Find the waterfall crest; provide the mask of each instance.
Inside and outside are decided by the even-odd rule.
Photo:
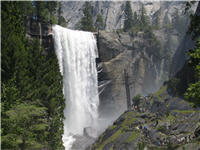
[[[64,113],[65,117],[64,126],[64,131],[63,140],[65,148],[67,150],[71,148],[72,144],[75,140],[72,135],[83,135],[84,128],[89,127],[95,127],[96,122],[98,117],[98,106],[99,104],[98,89],[97,72],[95,58],[99,57],[96,44],[96,40],[93,34],[89,32],[70,30],[57,25],[53,26],[53,34],[54,44],[59,65],[61,73],[63,76],[63,91],[66,103],[66,107]]]

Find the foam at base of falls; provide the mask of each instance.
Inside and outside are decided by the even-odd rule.
[[[53,26],[53,32],[54,44],[61,74],[63,75],[63,91],[66,102],[66,107],[64,113],[65,116],[63,141],[66,150],[70,149],[75,139],[72,135],[83,135],[84,128],[90,127],[94,128],[97,124],[98,116],[98,109],[99,103],[97,77],[96,61],[95,60],[98,56],[96,41],[93,34],[89,32],[77,31],[70,30],[57,25]]]
[[[62,138],[64,145],[65,149],[67,150],[71,149],[73,143],[74,143],[76,139],[72,137],[74,136],[71,135],[63,135],[63,138]]]

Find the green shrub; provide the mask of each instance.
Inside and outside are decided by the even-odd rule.
[[[132,101],[134,105],[138,106],[140,102],[141,98],[141,95],[139,94],[137,95],[134,97],[133,97]]]

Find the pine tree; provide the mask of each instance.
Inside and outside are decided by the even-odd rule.
[[[24,13],[20,8],[21,6],[19,2],[2,2],[1,12],[2,14],[2,21],[1,25],[2,25],[1,29],[2,33],[1,51],[2,57],[2,63],[1,61],[2,67],[2,81],[6,81],[5,82],[13,76],[15,68],[15,64],[16,60],[15,59],[15,55],[16,51],[20,50],[21,48],[24,49],[22,45],[21,44],[23,43],[25,34],[24,25],[23,23],[25,15]]]
[[[45,120],[46,114],[46,108],[44,107],[39,107],[34,105],[26,104],[17,104],[17,105],[12,108],[12,109],[5,112],[6,118],[3,118],[4,124],[8,125],[7,126],[7,130],[4,130],[4,132],[2,138],[2,148],[5,149],[9,148],[10,149],[18,149],[22,150],[29,149],[41,149],[46,147],[46,144],[44,139],[46,134],[46,129],[48,125],[46,118]]]
[[[58,23],[58,19],[56,15],[55,14],[58,6],[58,2],[54,1],[47,1],[49,2],[41,1],[33,1],[33,4],[35,8],[35,14],[38,22],[47,23],[51,22],[50,21],[54,24],[57,24]]]
[[[148,28],[150,25],[149,18],[146,13],[146,11],[143,4],[142,5],[142,6],[140,10],[140,25],[142,29]]]
[[[63,112],[65,105],[65,103],[62,91],[62,77],[60,73],[56,56],[54,52],[48,52],[48,56],[43,54],[43,48],[40,49],[40,45],[38,40],[33,39],[30,41],[25,37],[24,20],[25,16],[30,13],[24,9],[27,2],[2,2],[2,70],[2,113],[2,148],[5,149],[50,149],[57,150],[63,149],[62,137],[63,131],[63,122],[64,116]],[[43,6],[43,2],[39,7]]]
[[[67,25],[67,23],[65,19],[61,14],[63,13],[61,6],[61,2],[58,2],[58,25],[60,25],[64,27],[68,26]]]
[[[125,12],[125,17],[124,26],[124,30],[125,32],[131,29],[133,25],[133,15],[131,7],[130,1],[126,1]]]
[[[198,2],[198,5],[195,14],[191,15],[191,20],[188,32],[189,33],[192,35],[193,40],[198,40],[196,41],[197,43],[195,49],[191,50],[190,49],[187,53],[190,57],[188,61],[189,66],[194,70],[194,83],[191,83],[188,87],[184,95],[186,99],[192,102],[198,106],[200,106],[200,37],[199,39],[200,31],[200,13],[199,15],[200,9],[200,2]],[[189,10],[191,6],[188,9],[186,6],[186,11],[188,11]],[[189,1],[187,4],[189,3],[190,5]],[[194,5],[194,2],[193,3]]]
[[[81,22],[80,29],[84,31],[89,31],[94,32],[95,30],[94,26],[93,25],[93,20],[92,11],[92,7],[90,2],[85,2],[83,10],[83,15],[84,15],[81,20]]]
[[[62,138],[63,130],[63,124],[64,116],[63,112],[65,107],[65,102],[62,91],[63,84],[62,83],[62,77],[60,73],[56,55],[55,54],[54,52],[50,53],[49,54],[49,55],[43,59],[42,64],[40,64],[40,68],[38,68],[38,73],[37,77],[41,80],[39,80],[35,83],[37,91],[36,95],[34,96],[42,100],[42,104],[48,108],[49,129],[49,132],[47,136],[49,143],[49,144],[53,150],[59,149],[63,148]]]
[[[54,1],[48,1],[46,4],[47,9],[49,10],[50,16],[54,15],[52,14],[55,13],[58,5],[58,2]]]
[[[190,57],[188,63],[190,66],[194,71],[195,75],[194,74],[195,78],[195,82],[189,85],[189,88],[188,86],[187,90],[184,95],[186,99],[194,103],[199,106],[200,106],[200,37],[199,40],[197,42],[196,48],[193,50],[188,51],[187,53]]]
[[[58,19],[56,15],[55,15],[57,7],[58,7],[58,2],[56,1],[48,1],[46,4],[46,6],[50,15],[50,19],[52,22],[52,24],[57,24],[58,23]]]
[[[36,9],[36,13],[37,21],[42,22],[47,22],[49,19],[48,11],[46,7],[45,6],[46,3],[43,1],[34,1],[34,5]]]
[[[97,17],[95,24],[96,29],[101,29],[101,31],[104,27],[103,19],[101,14],[98,14]]]

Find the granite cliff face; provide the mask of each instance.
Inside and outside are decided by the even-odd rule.
[[[106,110],[112,111],[120,115],[127,107],[126,95],[125,86],[125,81],[124,70],[128,75],[128,82],[130,90],[131,96],[132,97],[138,94],[146,95],[150,93],[155,92],[167,78],[169,62],[170,57],[164,54],[166,52],[161,52],[162,46],[155,36],[151,33],[138,32],[137,34],[133,35],[126,33],[100,31],[98,40],[99,44],[99,55],[103,64],[103,72],[99,75],[103,78],[100,80],[111,80],[111,82],[100,96],[102,109],[102,113],[108,113]],[[109,107],[111,108],[105,108],[105,106]]]
[[[177,85],[169,83],[176,78],[173,78],[165,83],[156,93],[146,96],[142,96],[135,98],[130,109],[124,113],[108,128],[105,131],[95,142],[92,146],[88,147],[88,150],[100,149],[105,150],[113,149],[118,150],[124,149],[129,150],[135,149],[140,150],[153,150],[157,149],[168,150],[182,150],[186,149],[195,150],[200,150],[200,109],[189,102],[189,103],[182,98],[176,96],[174,89]],[[187,35],[179,41],[180,43],[174,50],[172,55],[166,55],[168,48],[166,47],[162,48],[163,39],[159,38],[161,41],[161,47],[153,48],[153,54],[152,51],[148,51],[148,47],[146,41],[148,41],[147,37],[141,39],[143,46],[147,49],[142,49],[142,47],[134,46],[135,37],[132,35],[132,47],[135,50],[139,49],[148,55],[158,56],[154,54],[159,52],[158,58],[152,61],[147,61],[152,63],[155,68],[159,68],[160,60],[162,57],[164,69],[159,70],[157,72],[166,74],[171,69],[171,75],[179,79],[183,86],[187,82],[194,79],[192,70],[185,65],[186,59],[185,51],[193,47],[194,43],[189,35]],[[122,36],[118,33],[119,37],[113,36],[114,45],[111,41],[106,42],[116,46],[107,46],[108,54],[112,47],[114,52],[110,55],[101,54],[101,46],[100,49],[100,56],[104,58],[105,69],[112,70],[110,68],[118,69],[123,67],[127,68],[128,65],[119,59],[117,59],[123,55],[124,51],[120,51],[121,47],[116,50],[117,44],[122,41]],[[140,65],[139,70],[149,70],[148,69],[147,65]],[[120,61],[109,68],[109,64],[114,62],[115,58]],[[115,79],[113,74],[107,71],[108,77]],[[122,46],[128,47],[125,51],[132,48],[123,42]],[[136,55],[132,55],[133,60],[141,53],[137,51]],[[128,62],[131,56],[128,53],[125,57]],[[139,74],[144,81],[146,79],[142,72]],[[152,76],[149,75],[150,78],[146,81],[153,80]],[[140,76],[134,83],[139,83]],[[175,30],[169,33],[175,37],[173,34]],[[199,4],[196,13],[200,10]],[[171,49],[171,43],[167,46]],[[136,35],[137,39],[142,36]],[[163,50],[163,52],[156,49],[158,48]],[[111,86],[110,89],[114,87],[120,88],[116,86]],[[140,57],[140,60],[147,57]],[[131,42],[126,37],[126,41]],[[145,87],[141,88],[145,90]],[[160,37],[156,35],[157,38]],[[129,67],[130,69],[134,67]]]
[[[166,21],[172,22],[173,19],[175,14],[183,15],[184,8],[186,2],[176,1],[168,1],[170,2],[165,1],[149,2],[132,1],[131,6],[134,13],[136,11],[138,14],[142,4],[146,10],[148,16],[149,16],[151,24],[154,25],[160,24],[158,25],[162,26],[166,25]],[[94,22],[96,19],[96,17],[98,13],[102,14],[103,19],[105,24],[105,30],[110,31],[112,31],[118,29],[123,28],[124,22],[124,17],[125,1],[96,1],[91,3],[93,6],[93,12]],[[81,1],[67,1],[69,2],[64,2],[62,3],[63,15],[67,21],[68,22],[67,27],[68,28],[76,29],[82,16],[83,16],[82,10],[85,2]],[[194,6],[193,11],[195,8]]]
[[[93,6],[93,18],[95,23],[97,14],[101,13],[105,24],[104,29],[106,31],[100,31],[98,41],[100,58],[103,63],[103,71],[100,75],[100,81],[105,80],[110,80],[111,82],[100,96],[101,100],[101,104],[100,111],[104,114],[110,113],[108,114],[114,115],[110,112],[116,112],[119,116],[127,107],[126,94],[124,82],[125,79],[124,74],[125,68],[128,75],[128,80],[131,94],[131,98],[137,94],[147,95],[147,94],[155,92],[162,85],[164,81],[168,79],[169,72],[172,65],[172,59],[180,43],[183,39],[186,32],[189,21],[189,16],[184,16],[183,12],[185,7],[185,2],[141,2],[131,2],[132,11],[139,14],[141,6],[143,5],[150,20],[150,24],[155,28],[147,33],[141,32],[132,32],[131,34],[122,32],[118,29],[123,29],[124,19],[125,0],[116,2],[112,1],[96,1],[91,3]],[[62,2],[63,15],[67,21],[67,28],[77,29],[79,25],[80,20],[83,15],[82,10],[84,2],[78,1],[71,1],[67,2]],[[175,25],[177,20],[179,20],[179,25]],[[193,9],[195,11],[195,5]]]
[[[174,55],[172,60],[172,64],[175,64],[171,66],[170,71],[170,78],[174,76],[184,65],[186,61],[188,56],[187,56],[186,52],[190,49],[193,49],[196,42],[195,41],[197,40],[193,39],[192,41],[192,35],[186,34],[188,35],[185,35],[183,39],[180,43],[179,46],[176,51]],[[195,12],[195,15],[200,16],[200,4],[199,2]]]

